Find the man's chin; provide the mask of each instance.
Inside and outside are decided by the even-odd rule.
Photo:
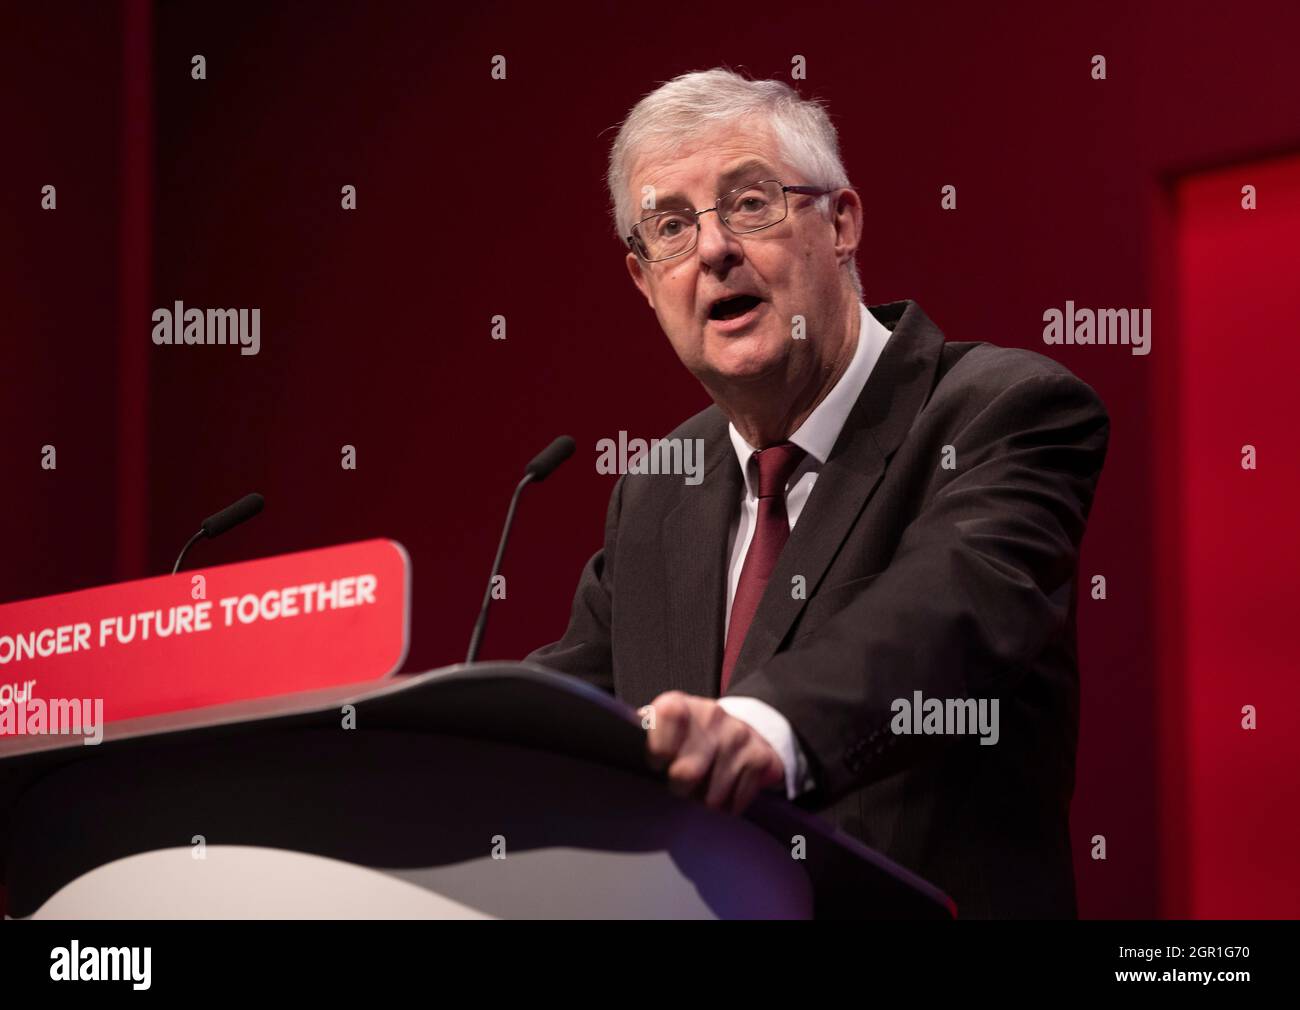
[[[709,372],[719,381],[741,383],[758,381],[774,374],[784,374],[789,347],[777,337],[759,331],[748,335],[720,337],[706,333],[705,350],[705,364]]]

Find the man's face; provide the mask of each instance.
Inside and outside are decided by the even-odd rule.
[[[664,261],[645,263],[629,252],[628,271],[650,305],[683,364],[711,389],[763,379],[789,380],[818,366],[820,335],[843,308],[843,236],[835,221],[814,205],[816,197],[790,193],[786,220],[764,230],[742,235],[731,232],[713,211],[700,216],[699,244],[689,253]],[[636,207],[640,207],[643,187],[654,187],[655,209],[637,212],[636,220],[667,209],[712,207],[720,195],[754,182],[776,178],[786,185],[817,185],[820,181],[801,178],[778,159],[776,142],[765,124],[741,123],[716,131],[703,143],[666,156],[643,156],[635,161],[630,176]],[[757,306],[737,318],[721,318],[729,308],[718,301],[743,294],[759,298]],[[791,333],[795,314],[806,320],[806,339],[794,340]]]

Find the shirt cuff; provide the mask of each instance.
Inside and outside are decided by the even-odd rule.
[[[736,695],[729,695],[718,700],[718,704],[730,715],[746,723],[768,742],[782,760],[785,772],[785,789],[787,798],[792,800],[800,794],[812,788],[814,784],[809,774],[807,760],[788,720],[770,705],[756,698]]]

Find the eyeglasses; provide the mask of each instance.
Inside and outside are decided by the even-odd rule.
[[[700,229],[699,216],[715,210],[721,222],[734,234],[748,234],[777,225],[788,216],[788,193],[823,196],[833,190],[809,186],[785,186],[778,180],[764,180],[738,188],[719,197],[713,207],[701,210],[681,209],[668,211],[650,216],[636,223],[625,241],[643,262],[657,262],[686,254],[697,246]]]

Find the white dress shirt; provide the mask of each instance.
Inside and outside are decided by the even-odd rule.
[[[851,411],[857,401],[891,333],[860,303],[860,327],[851,361],[837,383],[788,440],[806,451],[806,456],[791,476],[784,494],[789,527],[793,530],[817,479],[820,468],[825,463]],[[780,756],[784,765],[787,797],[792,799],[812,786],[805,756],[787,719],[778,710],[756,698],[743,696],[743,681],[740,694],[727,695],[718,702],[728,714],[749,724]],[[755,450],[744,439],[732,424],[728,430],[746,485],[737,515],[731,526],[724,640],[730,623],[730,613],[741,571],[756,525],[758,501],[747,463]]]

